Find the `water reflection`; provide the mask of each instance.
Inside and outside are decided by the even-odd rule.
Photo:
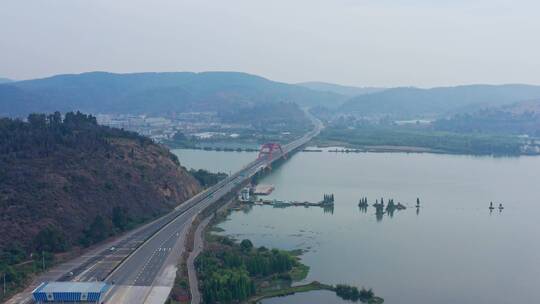
[[[383,218],[384,214],[384,211],[380,208],[376,208],[376,212],[375,213],[377,222],[381,222]]]
[[[326,205],[328,206],[323,206],[323,211],[325,214],[329,214],[333,215],[334,213],[334,205]]]
[[[245,214],[249,214],[253,209],[253,205],[243,205],[242,210],[243,213]]]
[[[367,213],[368,207],[369,206],[358,206],[359,209],[361,213]]]
[[[540,230],[538,218],[538,181],[540,177],[540,157],[523,157],[512,159],[477,158],[453,155],[385,153],[346,154],[320,153],[299,153],[260,181],[277,187],[268,199],[286,198],[301,201],[318,201],[325,192],[333,192],[338,198],[333,215],[328,217],[317,207],[277,209],[267,207],[253,208],[249,215],[242,212],[233,212],[229,220],[220,225],[224,234],[252,240],[258,246],[288,249],[306,249],[301,260],[311,267],[306,282],[315,280],[331,284],[346,283],[370,287],[388,303],[411,304],[453,304],[457,302],[468,304],[540,303],[540,295],[536,292],[540,267],[538,261],[539,243],[535,241]],[[392,221],[384,209],[381,222],[375,220],[372,200],[365,209],[358,206],[359,194],[380,199],[381,194],[409,203],[410,210],[395,211]],[[284,298],[274,299],[262,303],[292,303],[296,304],[343,303],[333,297],[325,298],[323,294],[313,292]],[[494,207],[491,218],[486,212],[491,199]],[[415,202],[421,193],[421,218]],[[498,213],[499,202],[503,202],[504,210]],[[500,263],[511,257],[512,263]]]
[[[305,206],[287,205],[279,204],[275,204],[270,206],[277,209],[296,208],[302,208],[300,207],[309,208],[320,208],[322,209],[324,214],[328,214],[333,215],[334,213],[334,205],[311,206]]]

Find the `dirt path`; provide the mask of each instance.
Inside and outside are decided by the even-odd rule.
[[[202,252],[204,245],[203,234],[206,227],[211,219],[211,217],[206,217],[198,226],[195,232],[194,239],[194,243],[193,250],[190,254],[187,260],[188,274],[189,283],[191,296],[191,304],[197,304],[201,303],[201,297],[198,285],[197,273],[196,272],[194,262],[197,256]]]

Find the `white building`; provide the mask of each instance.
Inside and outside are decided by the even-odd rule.
[[[250,188],[248,187],[244,187],[240,192],[240,198],[239,196],[240,201],[245,202],[249,201],[250,199]]]

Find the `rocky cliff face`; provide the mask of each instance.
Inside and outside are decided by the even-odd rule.
[[[81,114],[77,122],[53,122],[54,118],[34,119],[27,123],[5,119],[0,120],[0,249],[8,248],[18,244],[29,251],[36,250],[38,233],[51,228],[54,233],[45,234],[45,240],[61,238],[60,243],[75,245],[92,243],[168,211],[190,198],[201,189],[199,183],[181,166],[176,157],[165,148],[133,133],[98,126],[93,118]],[[102,230],[99,236],[92,234],[95,229]]]

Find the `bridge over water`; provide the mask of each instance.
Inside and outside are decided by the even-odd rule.
[[[129,232],[122,236],[106,243],[78,258],[53,268],[35,281],[35,287],[44,281],[72,281],[81,282],[104,281],[112,285],[106,297],[106,303],[128,303],[132,304],[141,303],[163,303],[167,297],[174,282],[177,263],[184,249],[184,239],[188,229],[196,215],[219,200],[232,191],[236,191],[238,187],[260,171],[270,167],[275,162],[296,151],[320,133],[323,125],[320,121],[308,113],[314,125],[313,129],[301,137],[284,145],[269,143],[262,145],[261,149],[257,158],[235,173],[180,205],[169,213],[155,220]],[[32,303],[31,294],[27,291],[16,296],[6,303]]]

